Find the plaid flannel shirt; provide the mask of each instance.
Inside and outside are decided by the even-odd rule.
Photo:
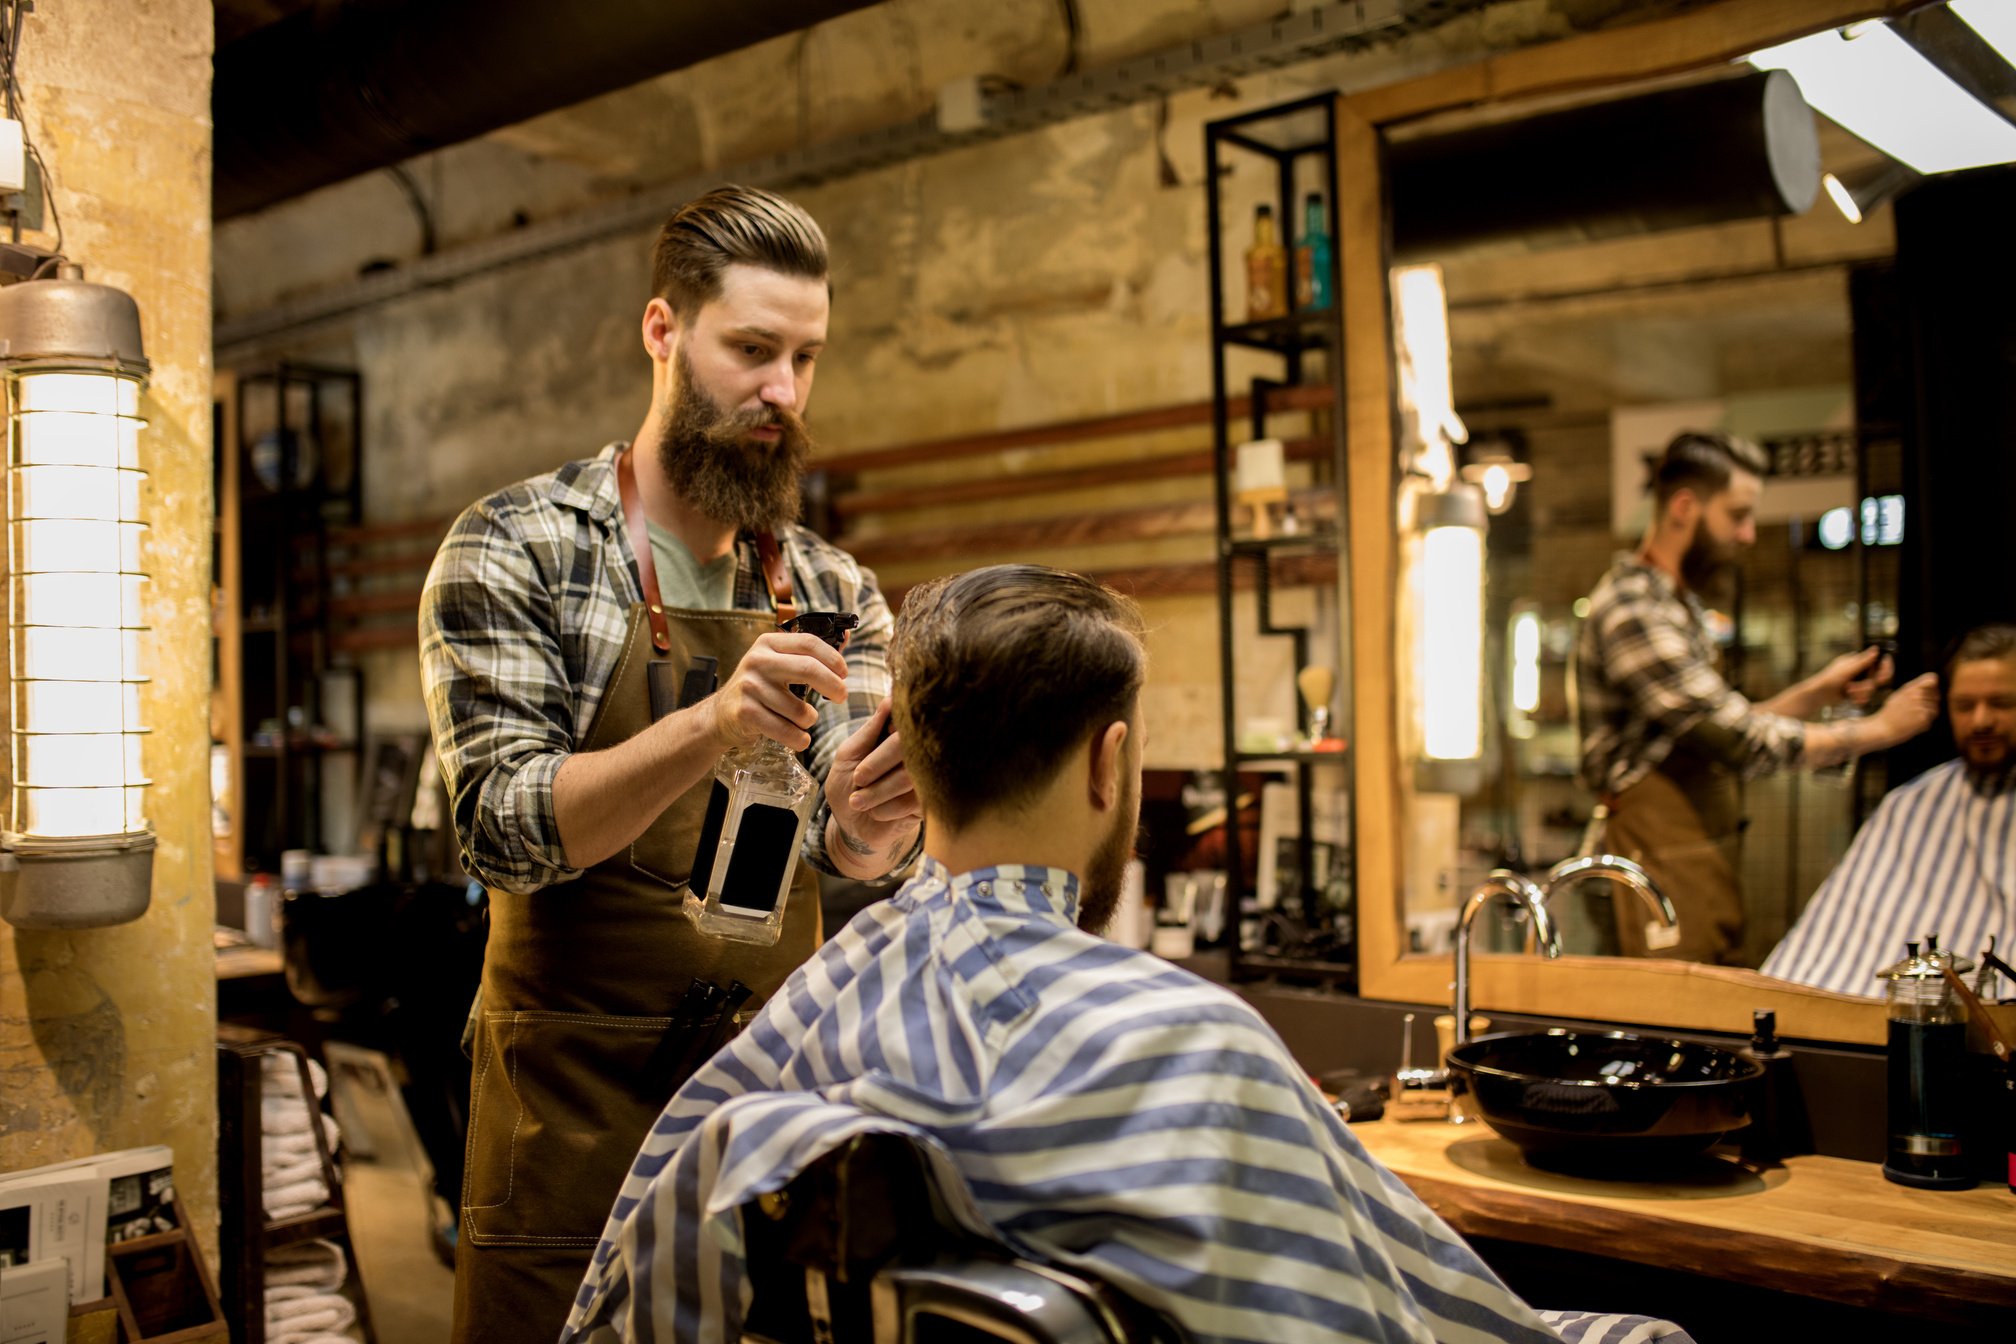
[[[1622,554],[1594,591],[1578,637],[1576,663],[1582,783],[1600,795],[1622,793],[1665,761],[1680,738],[1705,724],[1723,731],[1742,777],[1750,778],[1795,764],[1804,750],[1805,728],[1799,720],[1759,709],[1728,685],[1716,669],[1717,652],[1699,601],[1661,570]]]
[[[551,785],[562,763],[579,748],[624,651],[630,606],[643,596],[624,522],[613,468],[622,443],[496,492],[471,506],[453,523],[436,556],[424,587],[419,616],[420,656],[428,713],[466,869],[493,888],[522,895],[581,875],[566,859],[555,819]],[[822,704],[804,764],[823,782],[839,745],[891,689],[886,652],[894,620],[871,571],[806,529],[792,525],[778,537],[802,609],[852,611],[862,618],[847,647],[849,700]],[[737,541],[736,609],[768,610],[771,605],[754,545],[745,537]],[[804,842],[803,856],[821,871],[835,872],[824,843],[829,808],[821,795]]]

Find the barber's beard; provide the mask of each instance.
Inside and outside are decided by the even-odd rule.
[[[1735,563],[1736,551],[1735,546],[1718,543],[1713,539],[1704,523],[1697,526],[1694,536],[1680,562],[1681,575],[1688,588],[1697,592],[1705,589],[1723,575]]]
[[[658,445],[659,460],[670,485],[684,502],[705,516],[741,530],[763,531],[797,520],[801,511],[800,483],[814,445],[800,416],[785,408],[769,406],[742,412],[725,412],[699,384],[684,349],[677,354],[671,410]],[[781,431],[774,441],[754,437],[754,430],[773,425]]]
[[[1082,877],[1078,926],[1088,933],[1103,934],[1111,923],[1122,895],[1127,864],[1133,858],[1139,822],[1138,783],[1130,781],[1111,830],[1092,856]]]

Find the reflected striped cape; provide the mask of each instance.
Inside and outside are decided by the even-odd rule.
[[[2003,954],[2016,947],[2016,772],[1978,779],[1956,758],[1889,792],[1761,970],[1764,974],[1842,993],[1875,997],[1883,992],[1875,973],[1904,957],[1906,943],[1936,933],[1943,946],[1973,960],[1992,937]]]
[[[932,862],[895,897],[865,911],[787,982],[745,1033],[708,1063],[670,1102],[627,1177],[562,1340],[734,1341],[748,1301],[737,1209],[860,1132],[895,1130],[922,1140],[954,1205],[971,1225],[1023,1253],[1092,1274],[1176,1321],[1197,1341],[1555,1341],[1562,1337],[1504,1286],[1456,1234],[1361,1148],[1258,1015],[1232,994],[1148,954],[1103,941],[1076,928],[1077,878],[1058,869],[999,867],[953,876]],[[1685,1339],[1672,1328],[1631,1318],[1575,1316],[1562,1331],[1576,1341]]]

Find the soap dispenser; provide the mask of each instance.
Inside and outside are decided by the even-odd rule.
[[[816,800],[817,782],[791,751],[775,740],[767,737],[724,753],[717,766],[682,908],[702,932],[728,940],[768,946],[778,941],[804,834]],[[837,650],[843,647],[847,631],[859,624],[855,613],[807,612],[784,624],[786,631],[818,634]],[[817,703],[818,693],[808,687],[792,687],[807,703]]]
[[[1775,1013],[1767,1010],[1753,1011],[1753,1037],[1739,1053],[1758,1062],[1763,1071],[1756,1081],[1751,1123],[1741,1132],[1741,1161],[1753,1168],[1776,1166],[1786,1157],[1813,1152],[1809,1118],[1793,1071],[1794,1057],[1776,1035]]]
[[[1966,1029],[1964,1011],[1946,980],[1944,967],[1951,965],[1956,973],[1972,969],[1972,963],[1938,948],[1936,935],[1928,935],[1922,953],[1918,942],[1907,943],[1905,959],[1879,972],[1888,1006],[1888,1143],[1883,1175],[1894,1183],[1929,1189],[1967,1189],[1977,1183],[1962,1137],[1967,1125]]]

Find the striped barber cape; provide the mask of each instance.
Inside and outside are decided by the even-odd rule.
[[[1062,870],[1003,866],[953,876],[930,860],[898,895],[863,912],[790,979],[741,1036],[710,1061],[671,1100],[628,1174],[561,1341],[700,1344],[737,1339],[748,1300],[738,1209],[862,1132],[902,1132],[930,1156],[941,1189],[964,1222],[1021,1254],[1097,1277],[1176,1322],[1196,1341],[1520,1341],[1686,1341],[1678,1327],[1641,1318],[1533,1311],[1505,1287],[1467,1245],[1351,1136],[1258,1014],[1230,993],[1162,960],[1079,931],[1077,878]]]
[[[1992,942],[2005,952],[2016,947],[2016,770],[1977,776],[1956,758],[1889,792],[1761,969],[1765,975],[1846,994],[1876,997],[1883,991],[1876,972],[1905,956],[1905,943],[1936,934],[1944,947],[1971,959]]]

